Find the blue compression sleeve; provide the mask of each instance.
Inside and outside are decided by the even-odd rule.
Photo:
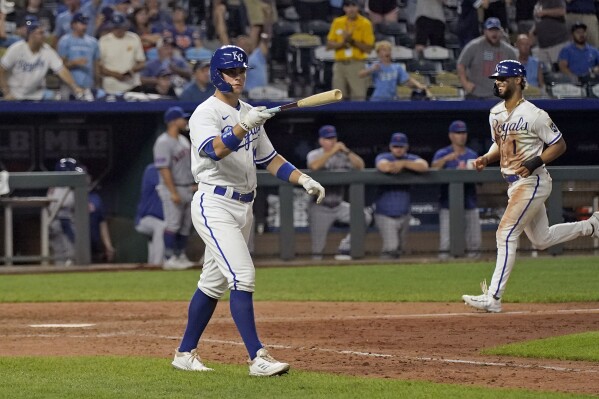
[[[203,151],[212,159],[216,161],[219,161],[221,158],[218,157],[215,152],[213,145],[213,141],[212,140],[205,144],[204,148],[203,146]]]
[[[237,137],[234,133],[232,129],[230,129],[221,134],[221,139],[225,146],[231,150],[236,151],[240,144],[242,140]]]
[[[288,161],[280,166],[276,173],[276,177],[284,181],[288,182],[291,175],[294,170],[297,168],[290,163]]]

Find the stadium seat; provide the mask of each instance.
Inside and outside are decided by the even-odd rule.
[[[283,20],[279,20],[272,26],[273,32],[270,53],[271,59],[281,63],[285,62],[287,57],[288,37],[295,33],[300,33],[299,23]]]
[[[551,96],[551,97],[559,99],[566,98],[583,98],[587,96],[586,88],[583,86],[571,83],[553,83],[553,84],[547,84],[548,92]]]
[[[322,45],[317,47],[314,49],[315,69],[315,91],[323,91],[330,90],[332,86],[332,72],[334,60],[334,50],[326,50],[326,46]]]
[[[414,58],[414,54],[413,50],[407,47],[397,45],[392,47],[392,50],[391,57],[393,61],[404,61],[413,60]]]
[[[311,20],[306,23],[307,29],[307,33],[319,36],[323,44],[325,44],[327,40],[327,36],[330,29],[330,23],[322,20]]]
[[[453,58],[450,50],[444,47],[438,46],[427,46],[423,51],[423,58],[428,60],[437,61],[441,61]]]
[[[399,85],[401,86],[397,86],[396,93],[397,96],[399,100],[411,100],[412,90],[410,87]]]
[[[434,83],[441,86],[446,86],[461,87],[461,83],[459,78],[457,74],[453,72],[442,71],[432,76]]]
[[[527,98],[540,98],[547,97],[547,93],[542,90],[539,87],[533,86],[529,84],[525,89],[522,94]]]
[[[423,59],[416,60],[411,60],[406,63],[408,72],[418,72],[422,74],[427,74],[431,75],[441,71],[441,66],[435,62]]]
[[[314,49],[321,46],[321,40],[319,36],[306,33],[296,33],[288,37],[287,73],[294,83],[290,88],[294,91],[289,93],[294,97],[298,97],[312,94],[314,85],[316,64],[315,59],[315,53]]]
[[[251,89],[248,93],[248,98],[254,100],[264,100],[279,101],[284,100],[289,98],[287,91],[273,86],[262,86]]]
[[[458,88],[454,86],[438,85],[432,85],[428,87],[431,94],[434,98],[446,100],[463,100],[464,98],[463,90]]]

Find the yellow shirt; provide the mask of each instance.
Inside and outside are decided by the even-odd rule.
[[[343,31],[351,32],[351,38],[355,41],[359,41],[373,46],[375,39],[371,21],[359,14],[355,20],[349,20],[346,16],[336,17],[333,21],[326,40],[339,43],[343,42]],[[335,61],[358,60],[362,60],[366,59],[368,55],[355,46],[351,46],[347,48],[342,48],[335,50]]]

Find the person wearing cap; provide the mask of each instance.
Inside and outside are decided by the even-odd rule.
[[[123,14],[119,13],[115,11],[111,16],[112,31],[102,36],[99,40],[100,56],[100,73],[102,77],[102,87],[107,94],[121,94],[128,91],[139,91],[141,86],[140,71],[144,69],[146,60],[140,37],[135,33],[127,31],[129,24],[127,17]]]
[[[346,187],[338,185],[324,187],[328,196],[319,204],[315,202],[311,203],[309,211],[309,218],[311,237],[311,246],[312,256],[315,260],[322,259],[323,253],[326,243],[328,232],[335,221],[350,223],[350,204],[345,201]],[[319,128],[319,143],[320,147],[311,151],[307,154],[307,165],[310,170],[315,171],[322,170],[342,172],[356,170],[363,170],[365,166],[363,159],[357,154],[349,149],[343,142],[338,140],[337,129],[332,125],[324,125]],[[351,260],[350,251],[350,236],[349,234],[340,241],[335,260]],[[365,211],[366,225],[370,225],[372,218],[371,214]]]
[[[193,77],[192,81],[188,83],[179,97],[179,101],[185,101],[192,102],[196,104],[200,104],[213,95],[215,91],[215,87],[210,80],[210,61],[207,60],[198,62],[194,65],[193,72]]]
[[[406,246],[407,238],[409,230],[411,199],[409,186],[404,185],[388,186],[379,187],[374,205],[375,211],[374,216],[375,222],[382,240],[381,259],[397,259]],[[375,160],[375,166],[378,171],[388,174],[398,174],[408,171],[420,173],[428,171],[429,167],[428,162],[417,155],[408,152],[409,144],[407,134],[400,132],[391,134],[389,145],[389,151],[378,154]]]
[[[564,73],[572,78],[573,82],[586,82],[599,73],[599,50],[587,43],[587,25],[581,22],[576,22],[571,26],[572,36],[572,42],[564,47],[560,52],[558,62],[560,72]]]
[[[268,85],[268,60],[269,44],[270,42],[268,34],[264,33],[261,38],[257,47],[252,50],[252,45],[251,38],[246,35],[239,35],[235,40],[235,44],[243,49],[249,55],[248,60],[250,67],[245,75],[247,75],[245,88],[248,93],[253,89],[259,87],[263,87]],[[270,31],[270,24],[264,27]]]
[[[94,88],[97,80],[97,72],[99,65],[100,53],[97,39],[86,34],[87,27],[89,23],[89,19],[81,12],[76,12],[71,19],[71,31],[60,38],[58,44],[58,53],[62,58],[65,65],[71,72],[74,79],[80,87],[90,90]],[[68,88],[63,85],[61,89],[62,99],[69,99],[69,94]]]
[[[595,48],[599,47],[599,22],[596,13],[596,0],[567,0],[566,5],[566,16],[565,14],[566,24],[570,27],[577,22],[581,22],[587,26],[587,39],[589,44]]]
[[[531,49],[532,45],[530,37],[528,34],[518,34],[515,44],[518,51],[518,61],[526,68],[527,74],[527,83],[532,86],[537,87],[541,89],[541,93],[545,94],[544,70],[543,65],[536,56],[531,55]]]
[[[36,18],[26,21],[27,37],[26,41],[20,41],[11,45],[0,60],[0,89],[5,100],[33,100],[54,99],[54,93],[46,89],[45,81],[46,75],[50,69],[61,78],[63,82],[68,85],[77,98],[83,96],[84,90],[78,85],[58,54],[46,41],[46,31]]]
[[[472,163],[479,155],[466,145],[468,137],[468,129],[466,123],[460,120],[455,120],[449,126],[449,134],[450,145],[440,149],[435,153],[431,164],[432,169],[472,169]],[[477,205],[476,187],[473,183],[464,184],[465,232],[467,257],[478,257],[481,245],[481,229],[479,213]],[[450,242],[448,185],[444,184],[441,188],[439,203],[439,214],[440,236],[439,259],[449,259]]]
[[[175,106],[168,108],[164,114],[164,122],[166,126],[166,131],[159,135],[153,147],[154,163],[159,172],[160,177],[157,190],[163,205],[164,219],[166,223],[164,234],[164,250],[165,256],[163,268],[167,270],[185,269],[193,266],[185,254],[185,250],[191,229],[191,203],[193,194],[195,190],[194,180],[191,170],[191,144],[189,140],[183,133],[187,131],[188,127],[187,117],[191,116],[180,107]]]
[[[43,0],[25,0],[25,7],[15,9],[14,18],[17,26],[23,26],[24,20],[29,16],[33,16],[37,18],[42,26],[46,28],[48,32],[53,32],[55,27],[55,15],[47,4],[44,4]]]
[[[568,42],[568,31],[565,18],[566,10],[566,2],[563,0],[539,0],[536,5],[534,10],[535,24],[531,32],[536,38],[537,45],[533,49],[533,53],[541,62],[545,64],[545,70],[549,71],[557,68],[558,57],[561,50]]]
[[[156,83],[152,86],[147,86],[142,89],[144,93],[151,94],[155,94],[160,95],[162,99],[177,99],[178,97],[177,92],[173,84],[173,79],[175,75],[173,73],[170,69],[166,68],[159,71],[158,75],[155,79]]]
[[[62,0],[67,9],[57,15],[55,21],[55,26],[50,39],[52,47],[56,47],[58,40],[64,35],[71,31],[71,22],[73,15],[81,10],[81,0]]]
[[[492,92],[493,83],[488,79],[488,75],[492,72],[497,62],[506,59],[517,59],[517,50],[503,40],[504,33],[501,26],[499,19],[493,17],[487,19],[484,23],[484,31],[482,35],[468,43],[461,53],[457,61],[457,72],[462,86],[465,92],[467,99],[487,99],[493,97]]]
[[[356,0],[344,0],[343,7],[345,15],[335,18],[332,22],[327,38],[326,48],[334,51],[335,62],[333,68],[332,87],[343,92],[344,98],[352,100],[366,100],[368,79],[359,77],[359,72],[364,68],[366,59],[373,48],[375,39],[372,25],[370,21],[360,14],[358,5]]]
[[[192,72],[188,62],[174,51],[174,39],[170,36],[164,36],[158,46],[158,58],[148,61],[141,73],[141,81],[145,92],[155,90],[159,77],[159,73],[167,70],[171,72],[171,82],[176,93],[182,92],[183,88],[190,80],[192,76]]]

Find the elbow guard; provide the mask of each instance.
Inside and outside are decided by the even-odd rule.
[[[211,140],[204,146],[202,151],[209,157],[214,160],[217,161],[218,161],[222,158],[219,158],[215,152],[213,145],[213,141]]]

